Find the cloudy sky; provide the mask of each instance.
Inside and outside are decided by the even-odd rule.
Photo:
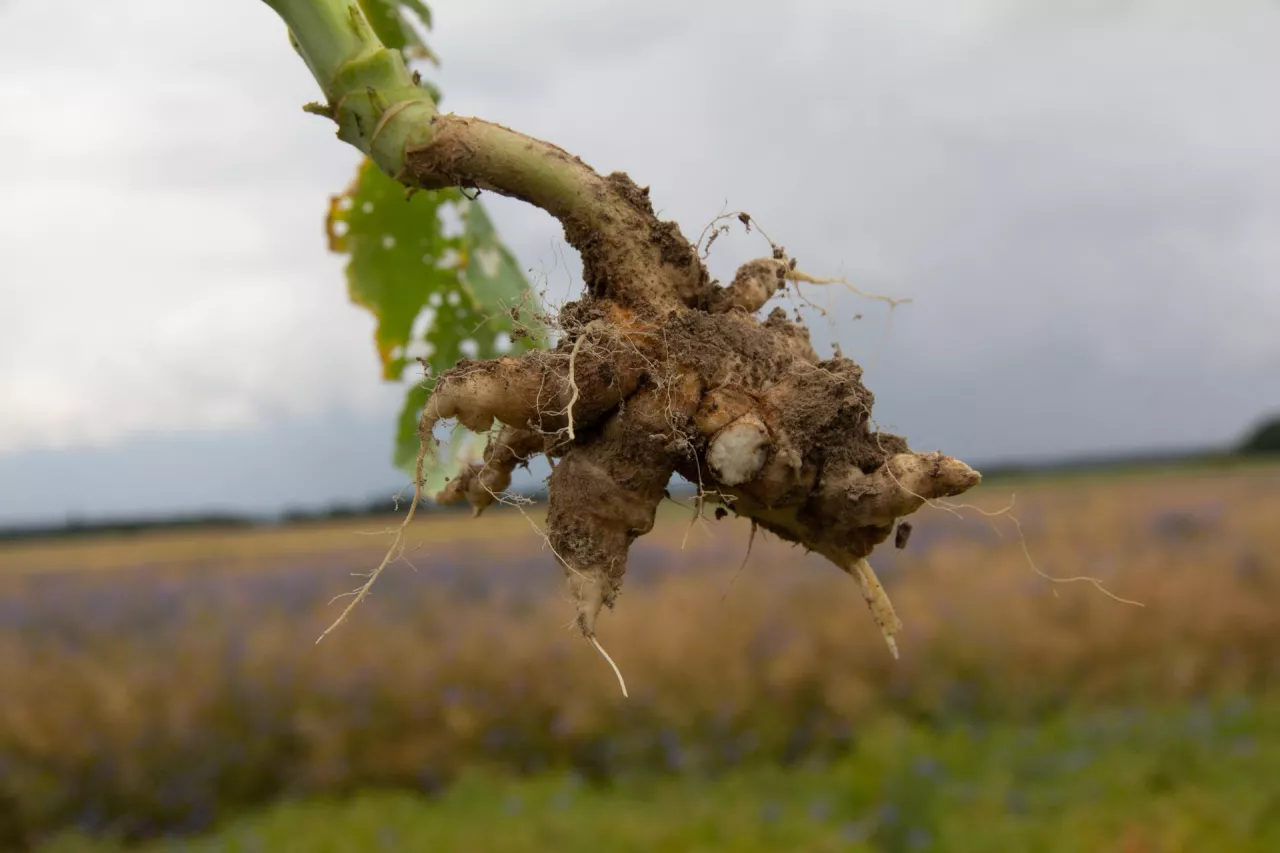
[[[814,322],[815,337],[866,363],[880,422],[904,432],[918,449],[940,448],[975,461],[1229,442],[1280,400],[1280,117],[1273,100],[1280,69],[1280,5],[1270,0],[1059,0],[753,2],[437,0],[435,37],[446,109],[485,117],[562,144],[602,170],[624,169],[651,188],[660,211],[694,233],[725,207],[746,209],[813,274],[843,274],[868,288],[915,298],[886,325],[885,306],[831,293],[831,318]],[[404,481],[389,465],[390,427],[401,389],[378,382],[371,318],[347,302],[339,259],[326,253],[321,226],[328,195],[349,181],[357,156],[299,106],[318,94],[272,13],[258,0],[0,1],[0,401],[0,522],[218,507],[262,510],[392,494]],[[549,216],[500,198],[489,208],[516,254],[558,301],[578,287],[578,266]],[[763,247],[743,237],[718,243],[712,270],[722,276]]]

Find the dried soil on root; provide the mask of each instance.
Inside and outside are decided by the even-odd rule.
[[[600,609],[613,606],[622,587],[630,545],[650,530],[671,475],[676,472],[700,488],[699,500],[715,501],[776,535],[822,554],[856,579],[892,649],[899,622],[865,558],[892,534],[897,519],[915,511],[929,499],[957,495],[979,482],[979,475],[957,460],[937,454],[913,454],[902,437],[872,430],[873,394],[862,384],[862,368],[847,358],[819,359],[809,342],[809,330],[776,307],[763,320],[756,315],[796,269],[779,247],[770,257],[748,261],[726,287],[712,282],[696,252],[673,223],[657,221],[646,191],[622,174],[599,178],[595,190],[617,201],[604,222],[565,221],[566,239],[583,254],[586,295],[563,308],[557,321],[564,335],[555,350],[460,365],[440,376],[421,422],[425,453],[432,451],[432,430],[440,420],[453,419],[473,430],[488,430],[495,420],[505,427],[492,437],[485,458],[436,497],[443,502],[470,500],[478,513],[497,498],[495,486],[507,487],[511,471],[539,451],[551,458],[547,539],[566,574],[580,630],[593,641]]]
[[[741,311],[715,315],[696,309],[672,312],[660,321],[641,322],[597,299],[570,309],[570,317],[600,340],[565,339],[558,352],[580,345],[572,384],[562,358],[532,355],[544,403],[505,423],[542,433],[547,441],[544,452],[558,461],[549,481],[548,541],[566,572],[576,608],[576,624],[588,638],[594,637],[599,609],[613,606],[622,587],[630,544],[650,530],[672,472],[699,486],[701,497],[720,503],[778,536],[824,554],[857,579],[870,604],[881,613],[889,642],[899,626],[865,558],[891,535],[897,518],[917,510],[929,498],[955,495],[976,484],[979,476],[961,463],[936,455],[913,455],[902,437],[871,430],[872,393],[863,385],[861,368],[846,358],[818,359],[809,344],[807,331],[776,309],[764,323]],[[712,464],[731,433],[738,428],[757,430],[763,439],[751,445],[750,476],[724,477],[725,465]],[[528,399],[533,372],[501,367],[506,391]],[[575,439],[568,441],[561,426],[572,399]],[[607,318],[628,317],[622,326]]]

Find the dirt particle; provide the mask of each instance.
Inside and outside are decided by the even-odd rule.
[[[645,215],[650,217],[654,216],[654,212],[647,189],[642,189],[625,172],[613,172],[604,179],[610,188],[635,209]]]

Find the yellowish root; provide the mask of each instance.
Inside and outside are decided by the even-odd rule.
[[[858,580],[862,594],[870,609],[873,617],[895,659],[900,657],[895,635],[901,630],[902,624],[894,609],[890,599],[866,558],[860,558],[852,563],[847,570]]]

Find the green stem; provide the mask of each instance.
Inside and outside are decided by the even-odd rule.
[[[386,47],[377,37],[356,0],[264,0],[286,23],[293,43],[328,99],[329,112],[338,124],[338,137],[370,156],[387,174],[400,178],[404,169],[406,148],[428,145],[436,106],[429,92],[419,86],[400,52]]]
[[[564,224],[567,240],[583,254],[586,286],[625,305],[645,306],[664,313],[682,305],[700,304],[706,285],[706,273],[673,223],[658,223],[645,191],[621,174],[602,177],[579,159],[554,146],[491,123],[450,115],[439,115],[431,95],[418,84],[399,51],[387,48],[373,31],[356,0],[264,0],[288,25],[292,42],[327,96],[328,106],[310,105],[309,111],[330,115],[339,124],[338,137],[365,152],[384,172],[410,186],[432,189],[455,186],[486,189],[525,201],[547,210]]]
[[[284,20],[295,40],[299,52],[315,77],[330,98],[335,96],[328,88],[343,63],[370,53],[380,46],[356,4],[329,0],[265,0]]]

